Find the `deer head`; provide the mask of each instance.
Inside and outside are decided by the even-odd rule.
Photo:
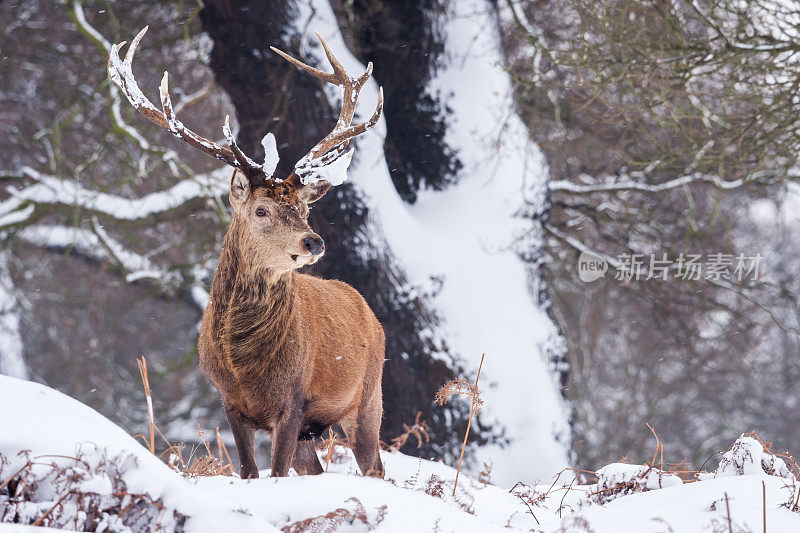
[[[285,180],[274,176],[278,158],[274,136],[269,132],[262,141],[266,158],[260,165],[243,153],[236,143],[226,116],[223,131],[228,147],[224,147],[187,129],[176,116],[169,94],[167,71],[163,76],[160,87],[161,110],[157,109],[139,88],[132,72],[132,62],[138,45],[149,27],[144,27],[133,40],[123,61],[118,52],[125,42],[113,45],[110,52],[108,71],[110,78],[122,91],[133,106],[148,119],[181,140],[233,167],[229,199],[233,210],[231,228],[238,232],[240,251],[247,254],[253,263],[278,271],[289,271],[317,261],[324,252],[324,241],[308,225],[309,204],[319,200],[331,187],[344,181],[345,173],[353,155],[353,149],[347,150],[350,139],[366,131],[378,122],[383,108],[383,91],[380,87],[376,110],[366,123],[351,125],[359,93],[372,73],[372,63],[368,64],[365,72],[359,78],[351,78],[334,55],[326,41],[317,33],[334,73],[328,73],[301,62],[274,47],[270,48],[296,66],[325,82],[343,87],[342,107],[334,128],[295,164],[293,171]]]

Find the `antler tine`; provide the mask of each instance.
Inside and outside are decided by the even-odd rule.
[[[316,31],[315,34],[320,41],[327,56],[328,60],[341,83],[349,81],[349,77],[344,68],[333,53],[325,39]],[[371,67],[367,69],[371,71]]]
[[[119,56],[119,50],[127,41],[112,45],[109,56],[107,68],[110,78],[122,91],[133,106],[144,116],[164,129],[169,129],[166,120],[153,104],[143,94],[136,83],[132,74],[131,65],[138,42],[148,30],[148,26],[145,26],[134,39],[123,62]]]
[[[129,67],[131,66],[138,45],[143,37],[149,29],[149,25],[146,25],[134,38],[128,50],[125,57],[124,64]]]
[[[334,130],[319,143],[315,149],[319,154],[314,157],[319,157],[319,155],[327,152],[334,147],[343,143],[347,143],[352,138],[365,132],[376,124],[381,117],[384,101],[382,87],[379,87],[378,100],[375,111],[371,117],[366,121],[339,131]]]
[[[344,90],[340,114],[334,129],[313,147],[296,165],[296,169],[307,166],[312,161],[325,155],[333,149],[337,148],[337,156],[343,153],[350,139],[364,132],[376,124],[380,117],[383,107],[383,91],[380,87],[377,107],[370,120],[355,126],[351,126],[352,119],[355,112],[356,103],[360,92],[366,82],[372,74],[373,66],[371,62],[367,65],[364,73],[357,78],[351,78],[334,54],[326,41],[319,33],[315,33],[322,45],[329,62],[333,69],[334,73],[327,73],[300,61],[274,47],[270,48],[295,66],[326,82],[341,86]]]
[[[229,121],[227,117],[223,130],[230,149],[209,140],[188,129],[176,116],[169,93],[168,80],[168,72],[164,72],[159,88],[162,111],[158,110],[143,93],[139,87],[132,72],[132,64],[137,47],[149,27],[145,26],[132,41],[123,61],[119,56],[119,51],[125,42],[111,46],[108,64],[108,72],[111,79],[122,91],[133,106],[144,116],[154,123],[185,142],[209,154],[231,166],[247,171],[249,177],[254,178],[264,173],[262,165],[258,165],[240,150],[230,131]],[[267,179],[271,176],[263,176]]]
[[[237,144],[230,128],[229,115],[226,115],[225,121],[223,127],[223,132],[229,145],[231,150],[242,168],[261,168],[261,166],[257,164],[245,154],[241,150]]]
[[[300,61],[280,50],[270,45],[270,49],[271,49],[285,59],[299,68],[324,81],[329,83],[338,84],[338,79],[335,74],[325,72]]]

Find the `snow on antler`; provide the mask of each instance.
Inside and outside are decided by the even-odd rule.
[[[228,116],[223,128],[229,148],[224,147],[199,135],[186,127],[177,117],[169,95],[168,72],[164,73],[159,89],[162,111],[158,110],[143,93],[139,87],[132,72],[132,63],[136,50],[148,27],[144,27],[132,41],[124,60],[119,58],[119,51],[125,42],[113,45],[109,53],[108,72],[111,79],[120,88],[134,108],[151,121],[185,142],[207,153],[231,166],[245,170],[249,178],[259,180],[269,180],[272,174],[265,171],[265,165],[258,165],[241,151],[230,131]]]

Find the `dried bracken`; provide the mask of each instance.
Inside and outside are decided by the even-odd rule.
[[[461,449],[453,490],[453,497],[455,495],[463,459],[464,453],[470,430],[472,420],[474,416],[481,408],[483,404],[478,387],[478,383],[485,355],[483,353],[474,385],[469,384],[466,380],[460,379],[452,380],[446,383],[437,393],[435,397],[436,402],[440,405],[444,405],[453,394],[465,395],[470,398],[470,414]]]
[[[788,471],[792,475],[797,479],[800,479],[800,465],[798,465],[797,461],[791,453],[785,450],[773,450],[773,443],[762,440],[756,431],[753,431],[747,436],[756,440],[763,446],[765,453],[770,454],[782,460]],[[773,468],[766,472],[770,475],[775,475],[781,477],[787,477],[780,473],[775,473]]]
[[[329,427],[328,438],[323,437],[317,442],[315,446],[318,451],[324,451],[326,459],[325,470],[327,472],[330,464],[343,464],[349,460],[352,449],[347,438],[342,438]]]
[[[324,471],[327,472],[331,463],[338,464],[346,462],[349,456],[347,451],[351,449],[347,438],[340,438],[338,434],[330,427],[328,429],[328,438],[322,437],[320,441],[316,445],[316,449],[325,452],[325,462]]]
[[[201,476],[233,475],[235,471],[234,467],[217,426],[216,430],[217,456],[213,453],[199,425],[197,427],[198,435],[207,455],[195,455],[199,447],[194,447],[190,453],[189,458],[185,460],[183,454],[186,446],[182,443],[172,444],[158,428],[154,419],[152,394],[149,384],[147,363],[144,356],[137,360],[146,397],[149,428],[149,438],[140,434],[133,435],[142,439],[150,452],[166,462],[169,467],[189,478]],[[166,444],[166,448],[160,454],[156,454],[155,434],[156,432]]]
[[[482,483],[487,485],[491,484],[491,477],[493,466],[493,462],[484,462],[482,468],[478,474],[478,481]]]
[[[83,531],[126,531],[139,532],[162,531],[182,531],[186,517],[166,507],[161,500],[155,500],[146,494],[130,492],[123,478],[127,470],[136,467],[136,458],[128,453],[109,458],[106,454],[81,450],[75,457],[49,456],[32,457],[26,453],[19,454],[25,461],[21,468],[8,473],[9,465],[16,463],[0,454],[0,523],[11,523]]]
[[[399,451],[408,441],[409,437],[414,437],[416,441],[416,449],[421,448],[422,444],[430,441],[429,432],[430,428],[426,421],[421,420],[422,411],[417,411],[413,425],[409,426],[404,423],[403,426],[404,431],[399,435],[391,439],[391,445],[381,441],[382,448],[387,451]]]
[[[582,483],[586,476],[597,477],[597,473],[593,471],[584,470],[572,468],[565,468],[557,473],[549,487],[545,490],[541,490],[537,487],[518,482],[508,491],[516,497],[527,506],[527,511],[534,519],[538,523],[540,523],[533,510],[534,506],[538,507],[543,505],[550,496],[561,496],[558,508],[556,510],[559,517],[562,517],[564,511],[571,511],[572,507],[565,504],[566,495],[575,490],[585,492],[586,488],[574,488],[575,483]],[[570,484],[558,483],[564,475],[571,477]]]
[[[454,483],[441,478],[435,474],[431,474],[427,479],[421,478],[422,471],[420,466],[415,473],[410,477],[402,481],[403,482],[398,485],[405,489],[419,491],[436,498],[453,502],[456,505],[463,511],[474,515],[474,496],[470,491],[480,487],[471,482],[470,487],[457,487]],[[451,483],[460,490],[455,493],[448,495]]]
[[[425,484],[423,490],[428,495],[441,499],[443,499],[445,494],[444,489],[444,481],[439,478],[434,474],[432,474],[428,481]]]
[[[723,456],[716,470],[712,473],[700,472],[695,476],[700,480],[723,477],[752,474],[766,474],[784,478],[794,483],[796,478],[782,458],[770,451],[769,445],[760,440],[755,433],[740,436]]]
[[[280,529],[285,533],[330,533],[337,530],[342,526],[352,525],[360,522],[370,531],[374,530],[385,518],[388,506],[384,505],[376,508],[373,518],[369,517],[365,508],[359,499],[352,497],[345,501],[354,503],[354,507],[350,509],[342,507],[323,515],[308,518],[285,526]]]
[[[781,504],[781,506],[791,511],[800,513],[800,483],[795,482],[794,484],[788,487],[793,489],[788,499]]]
[[[534,487],[526,485],[521,482],[517,482],[508,492],[512,494],[518,498],[527,508],[527,513],[533,517],[537,524],[541,524],[540,523],[533,510],[533,506],[539,506],[546,500],[548,493],[539,491]],[[509,521],[512,520],[510,516]]]
[[[603,504],[625,495],[673,486],[682,485],[683,481],[677,476],[648,465],[635,465],[620,463],[613,463],[602,468],[597,472],[599,481],[591,488],[595,489],[588,495],[589,500],[596,503]]]
[[[476,412],[480,411],[483,405],[483,401],[480,396],[479,391],[476,390],[474,384],[463,378],[457,378],[446,382],[437,392],[435,396],[435,400],[438,405],[443,406],[449,401],[452,396],[464,396],[468,398],[475,407]]]

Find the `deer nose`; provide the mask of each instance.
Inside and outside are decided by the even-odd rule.
[[[303,243],[307,250],[314,256],[322,254],[324,251],[324,243],[323,239],[317,236],[312,237],[308,237],[303,240]]]

